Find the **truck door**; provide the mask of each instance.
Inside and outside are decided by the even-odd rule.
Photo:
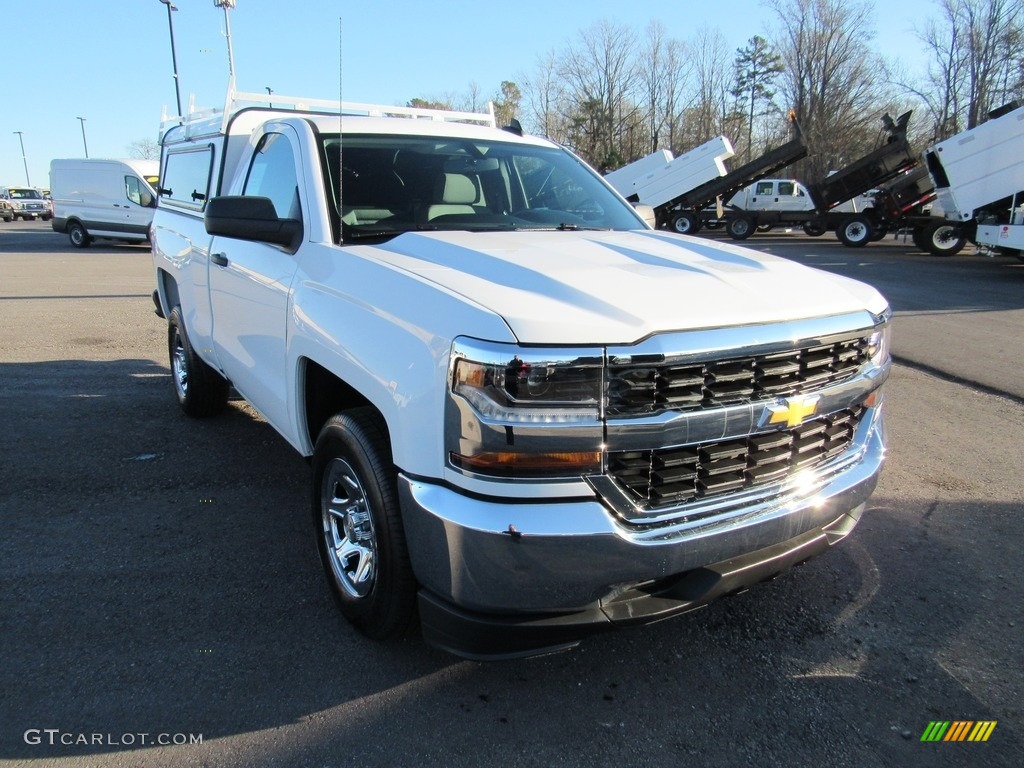
[[[753,186],[752,192],[748,199],[747,210],[775,210],[776,184],[773,180],[757,181]]]
[[[125,231],[135,234],[146,234],[153,217],[155,206],[155,194],[153,189],[138,177],[133,175],[123,176],[125,193],[123,200],[115,202],[115,207],[122,212]]]
[[[812,206],[810,199],[803,185],[793,181],[779,181],[777,184],[775,210],[786,211],[803,211],[810,210]]]
[[[296,263],[294,257],[279,246],[218,236],[211,242],[209,276],[215,351],[226,375],[240,393],[256,407],[271,424],[287,433],[287,383],[290,377],[286,369],[286,341],[287,313]],[[242,194],[270,198],[279,217],[302,219],[296,159],[297,137],[291,129],[282,126],[281,132],[268,132],[260,139],[247,171]]]

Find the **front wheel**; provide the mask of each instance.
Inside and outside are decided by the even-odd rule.
[[[404,635],[414,622],[416,586],[408,555],[398,499],[395,471],[385,426],[377,412],[369,408],[357,408],[337,414],[326,423],[317,439],[313,460],[313,487],[312,510],[320,558],[335,600],[344,617],[364,634],[374,639],[385,640]]]
[[[673,231],[680,234],[695,234],[699,231],[701,223],[699,217],[694,213],[685,211],[675,215],[672,220],[671,225]]]
[[[172,378],[179,405],[186,414],[193,417],[206,417],[215,415],[223,410],[227,402],[228,394],[228,382],[198,356],[189,342],[180,307],[176,306],[171,312],[168,322],[168,348]]]
[[[755,230],[756,224],[754,220],[747,216],[739,215],[729,218],[726,224],[726,230],[728,235],[735,240],[745,240],[751,236]]]
[[[961,251],[965,245],[967,239],[959,225],[944,220],[940,220],[928,224],[924,229],[920,237],[925,250],[932,255],[942,257],[955,255]]]
[[[91,240],[82,224],[76,221],[72,221],[67,226],[67,231],[71,244],[77,248],[85,248],[90,244]]]
[[[849,218],[836,227],[837,238],[846,246],[856,248],[864,246],[873,239],[873,229],[871,223],[866,217],[857,215]]]

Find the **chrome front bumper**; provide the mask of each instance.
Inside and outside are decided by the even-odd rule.
[[[687,525],[669,527],[659,537],[627,525],[596,497],[569,501],[521,503],[470,497],[450,488],[400,476],[399,489],[413,569],[424,591],[428,614],[449,611],[491,623],[499,615],[511,620],[576,614],[587,623],[652,620],[693,608],[715,597],[725,585],[699,590],[675,605],[664,603],[648,615],[631,597],[645,593],[652,599],[659,584],[671,582],[674,594],[689,574],[711,568],[713,582],[728,570],[728,592],[776,574],[794,561],[799,562],[844,538],[854,528],[875,485],[886,453],[882,407],[876,407],[864,419],[851,452],[856,452],[856,461],[845,455],[842,469],[822,467],[822,480],[791,487],[787,493]],[[457,642],[437,642],[459,653]]]

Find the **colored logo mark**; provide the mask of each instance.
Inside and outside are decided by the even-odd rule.
[[[997,725],[997,721],[931,721],[920,738],[921,742],[937,742],[941,741],[954,742],[983,742],[988,740]]]
[[[762,426],[766,424],[774,425],[783,423],[792,428],[799,427],[808,417],[814,416],[820,396],[798,396],[784,399],[782,403],[771,404],[766,407],[761,420]]]

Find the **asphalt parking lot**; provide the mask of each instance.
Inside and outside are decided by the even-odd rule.
[[[220,419],[192,422],[181,415],[173,396],[166,358],[166,326],[152,311],[151,257],[145,248],[102,244],[78,251],[44,222],[0,224],[0,676],[0,764],[44,766],[691,766],[1019,766],[1024,764],[1024,612],[1021,608],[1024,417],[1024,262],[970,254],[937,260],[891,238],[854,251],[831,239],[770,232],[745,244],[872,283],[893,303],[895,369],[887,388],[890,455],[882,480],[857,531],[837,549],[748,592],[655,626],[597,636],[572,652],[531,660],[486,664],[458,660],[414,640],[382,646],[358,637],[336,614],[319,567],[307,509],[309,467],[250,409],[237,400]],[[996,726],[985,743],[921,742],[932,721],[994,721]]]

